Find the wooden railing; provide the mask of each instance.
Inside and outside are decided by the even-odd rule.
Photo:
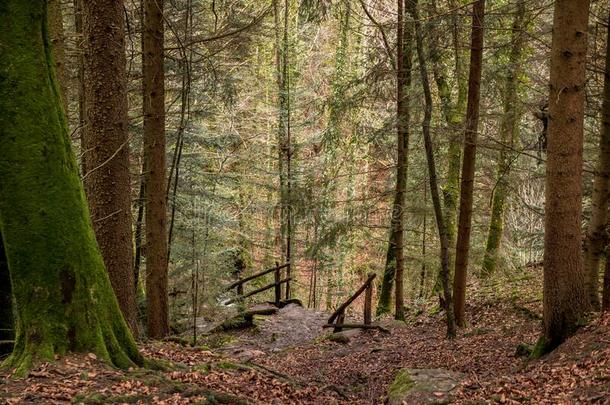
[[[227,301],[227,305],[233,303],[268,290],[274,288],[275,290],[275,298],[274,303],[276,306],[280,306],[282,299],[282,285],[286,283],[286,300],[290,300],[290,285],[291,277],[287,276],[285,279],[281,279],[283,269],[288,269],[291,264],[287,263],[281,265],[276,262],[276,266],[274,268],[268,269],[247,277],[237,280],[226,288],[227,292],[236,289],[237,297],[231,299]],[[264,276],[273,272],[274,274],[274,283],[270,284],[244,294],[244,284],[248,282]]]
[[[344,329],[352,329],[356,328],[367,329],[382,329],[378,326],[372,325],[372,303],[373,281],[377,275],[370,273],[368,278],[362,286],[346,301],[332,314],[324,328],[334,328],[334,332],[340,332]],[[345,323],[345,312],[349,305],[353,303],[364,291],[365,293],[364,312],[363,316],[364,320],[364,324],[349,324]]]

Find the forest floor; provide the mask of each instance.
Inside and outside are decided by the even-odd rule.
[[[170,372],[140,369],[121,371],[107,367],[92,355],[71,355],[54,363],[40,365],[24,379],[14,379],[5,374],[0,375],[0,403],[15,404],[29,403],[52,404],[78,403],[95,404],[115,403],[166,404],[206,403],[319,404],[376,404],[385,402],[388,388],[400,369],[440,369],[460,373],[460,382],[451,395],[451,403],[534,403],[539,404],[610,403],[610,316],[592,319],[590,324],[549,356],[533,362],[517,353],[519,344],[534,344],[540,330],[541,286],[539,269],[531,269],[516,280],[500,280],[471,288],[478,293],[469,297],[469,325],[452,341],[445,340],[442,314],[430,314],[432,305],[414,309],[407,323],[385,320],[381,323],[391,332],[370,331],[348,334],[348,341],[337,342],[327,339],[329,332],[320,328],[328,315],[289,306],[272,316],[257,320],[257,326],[248,330],[219,333],[207,337],[196,349],[169,342],[146,343],[140,347],[146,356],[173,363]]]

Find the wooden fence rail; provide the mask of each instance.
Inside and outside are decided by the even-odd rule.
[[[373,281],[377,275],[371,273],[363,285],[346,301],[330,316],[327,323],[323,328],[334,328],[334,332],[339,332],[345,329],[361,328],[362,329],[382,329],[378,326],[372,325],[372,297]],[[345,310],[365,291],[364,313],[363,316],[364,320],[364,324],[351,324],[345,323]]]
[[[276,266],[247,277],[237,280],[226,288],[227,292],[235,288],[238,296],[227,301],[227,305],[273,288],[275,289],[274,303],[277,307],[281,305],[282,291],[282,285],[286,284],[286,300],[290,300],[290,282],[292,278],[288,276],[284,279],[281,278],[281,270],[289,268],[290,263],[280,264],[276,262]],[[264,276],[273,272],[274,274],[274,282],[270,284],[247,293],[244,293],[244,284],[248,282]]]

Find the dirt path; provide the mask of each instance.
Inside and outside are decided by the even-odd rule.
[[[290,304],[278,310],[275,315],[255,317],[255,327],[238,331],[226,332],[236,340],[220,348],[219,352],[235,356],[243,360],[279,352],[284,349],[304,345],[319,338],[327,333],[322,327],[326,322],[328,317],[326,313],[307,309],[295,304]]]

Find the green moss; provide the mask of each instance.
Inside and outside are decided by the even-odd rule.
[[[327,339],[332,342],[343,344],[345,344],[349,343],[350,339],[345,335],[341,333],[332,333],[327,336]]]
[[[209,337],[206,342],[207,346],[212,349],[218,349],[235,342],[239,339],[231,335],[223,333],[218,333]]]
[[[78,394],[70,401],[74,404],[95,405],[107,403],[104,396],[98,393],[93,393],[89,394]]]
[[[401,370],[397,375],[388,390],[388,399],[390,403],[397,403],[403,398],[412,390],[416,383],[411,378],[409,370]]]
[[[70,351],[94,353],[100,358],[118,367],[125,368],[143,364],[143,360],[128,329],[111,288],[95,238],[75,158],[71,147],[53,67],[46,31],[46,2],[42,0],[27,1],[7,0],[0,4],[0,40],[3,45],[3,55],[0,62],[0,147],[3,157],[0,162],[0,228],[8,261],[16,312],[16,335],[14,352],[3,365],[16,369],[16,375],[24,375],[33,362],[53,360],[55,355],[63,355]]]
[[[506,197],[506,190],[508,186],[507,182],[504,178],[508,169],[500,165],[498,177],[500,175],[493,197],[492,208],[489,228],[484,259],[482,269],[482,276],[486,277],[496,272],[499,248],[501,243],[504,225],[504,208]]]
[[[214,367],[224,370],[246,370],[249,368],[245,366],[240,364],[224,361],[223,362],[219,362],[214,364]]]
[[[388,247],[386,262],[381,286],[380,287],[378,303],[377,304],[376,315],[380,316],[391,313],[391,301],[393,286],[395,280],[396,268],[396,255],[395,246],[391,240]]]
[[[536,344],[531,351],[530,358],[531,359],[538,359],[548,353],[553,349],[548,346],[545,336],[541,336],[538,340]]]

